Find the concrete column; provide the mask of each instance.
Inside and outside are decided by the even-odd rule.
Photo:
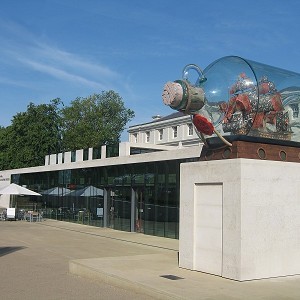
[[[101,148],[101,159],[105,159],[106,157],[106,145],[102,145]]]
[[[103,221],[103,227],[108,227],[108,211],[109,213],[108,206],[108,192],[109,192],[105,187],[104,192],[104,204]]]
[[[64,162],[66,163],[70,163],[71,161],[71,151],[67,151],[69,152],[65,152]]]
[[[51,154],[50,157],[50,165],[55,165],[56,163],[56,155],[58,154]]]
[[[131,220],[130,224],[131,230],[129,231],[134,232],[136,231],[136,194],[134,189],[131,189]]]
[[[88,153],[88,160],[92,160],[93,158],[93,148],[89,148]]]
[[[119,156],[129,156],[130,154],[130,143],[128,142],[121,142],[123,143],[119,143]]]
[[[83,161],[83,149],[78,149],[80,150],[76,150],[76,162]]]

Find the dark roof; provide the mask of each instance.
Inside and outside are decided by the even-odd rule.
[[[173,113],[164,117],[158,118],[152,121],[153,122],[162,121],[171,119],[181,117],[185,115],[184,113],[180,112],[177,112]]]
[[[155,119],[149,122],[144,123],[135,125],[129,126],[129,128],[134,127],[141,125],[150,124],[156,122],[167,120],[173,119],[185,116],[185,114],[181,112],[177,112],[173,113],[169,115]]]

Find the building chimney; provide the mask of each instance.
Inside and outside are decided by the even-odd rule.
[[[152,116],[153,121],[154,120],[157,120],[161,118],[161,116],[159,115],[156,115]]]

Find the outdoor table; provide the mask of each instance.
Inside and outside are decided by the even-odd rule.
[[[26,219],[27,221],[32,222],[42,221],[42,217],[40,213],[38,212],[33,211],[29,211],[28,213],[27,211]]]

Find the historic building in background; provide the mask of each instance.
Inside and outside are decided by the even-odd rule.
[[[160,145],[181,146],[190,146],[199,145],[199,139],[197,134],[195,130],[190,116],[186,115],[181,112],[177,112],[164,117],[154,116],[152,122],[131,126],[128,131],[129,135],[129,141],[132,143],[140,143]]]

